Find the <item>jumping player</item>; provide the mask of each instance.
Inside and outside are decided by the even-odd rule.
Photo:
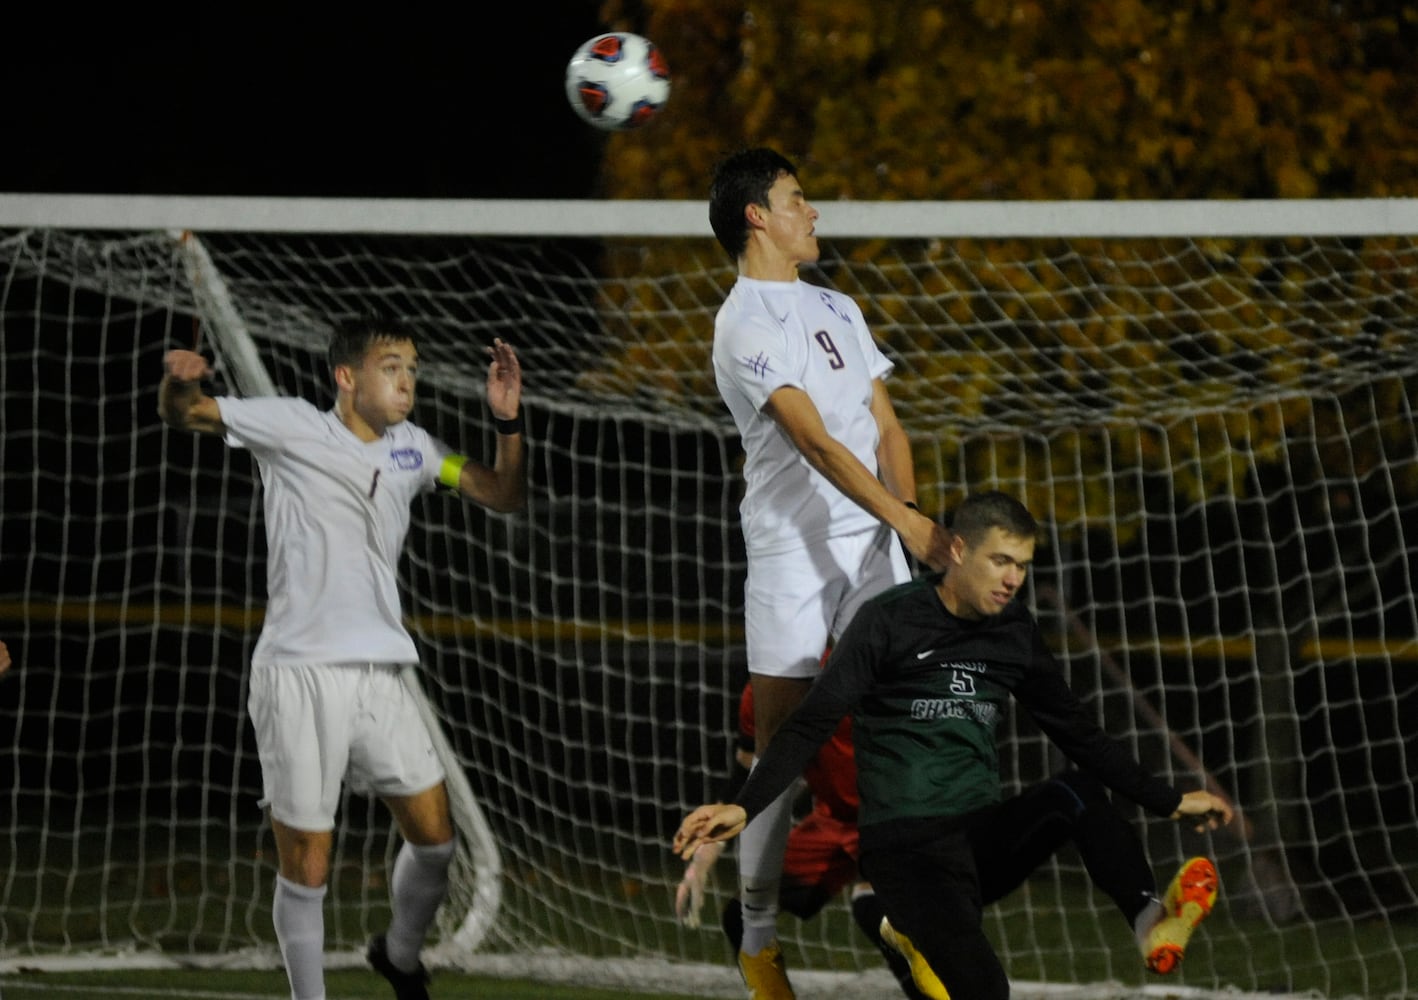
[[[716,384],[745,446],[745,494],[740,508],[747,558],[745,616],[748,669],[755,692],[756,732],[759,753],[808,688],[822,651],[867,598],[909,577],[902,548],[930,567],[944,565],[946,538],[941,526],[915,509],[916,487],[910,443],[896,416],[885,381],[893,366],[877,346],[856,303],[838,292],[800,281],[799,266],[817,261],[816,210],[805,197],[792,163],[771,148],[737,152],[718,165],[710,191],[709,218],[717,240],[737,265],[738,278],[716,316],[712,354]],[[791,800],[785,795],[766,807],[744,837],[738,853],[745,936],[737,959],[752,1000],[791,1000],[794,996],[776,937],[777,902],[785,844],[791,819]]]

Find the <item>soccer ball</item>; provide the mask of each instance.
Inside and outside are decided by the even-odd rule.
[[[568,64],[565,81],[567,97],[574,111],[585,121],[598,128],[609,131],[633,129],[643,126],[657,114],[668,98],[670,86],[668,67],[658,48],[644,37],[626,32],[615,32],[596,36],[579,47]]]

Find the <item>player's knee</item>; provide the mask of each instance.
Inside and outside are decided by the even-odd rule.
[[[383,800],[393,815],[402,836],[408,842],[422,846],[436,846],[451,842],[455,835],[446,787],[441,783],[411,796],[386,796]]]
[[[1110,805],[1104,786],[1098,779],[1082,771],[1070,770],[1057,775],[1047,783],[1057,804],[1056,808],[1061,813],[1075,819],[1092,810]]]
[[[450,867],[458,846],[455,837],[441,843],[429,844],[417,844],[406,841],[401,850],[401,855],[406,853],[413,862],[431,874],[440,877],[445,877]]]
[[[319,888],[325,885],[329,876],[332,834],[326,831],[308,831],[288,826],[273,819],[272,825],[277,849],[279,874],[290,882],[309,888]]]
[[[307,888],[316,889],[323,887],[328,880],[329,870],[328,858],[317,852],[301,853],[295,857],[280,859],[279,869],[281,876],[288,881]]]

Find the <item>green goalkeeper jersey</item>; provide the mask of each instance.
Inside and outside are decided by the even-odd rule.
[[[937,592],[938,574],[890,589],[867,603],[846,629],[803,702],[781,728],[736,799],[752,818],[795,779],[845,714],[852,715],[862,827],[965,815],[1001,798],[996,732],[1013,697],[1070,759],[1115,790],[1157,815],[1171,815],[1181,794],[1140,765],[1125,744],[1106,733],[1067,684],[1032,615],[1017,601],[998,614],[970,621],[948,612]]]

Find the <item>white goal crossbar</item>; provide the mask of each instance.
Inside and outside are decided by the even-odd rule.
[[[189,229],[198,232],[290,232],[542,237],[549,236],[635,237],[710,236],[705,202],[684,200],[488,200],[283,198],[40,194],[0,194],[0,226],[129,230]],[[1418,233],[1418,198],[1205,201],[1201,200],[1093,201],[821,202],[819,235],[830,238],[947,238],[959,236],[1076,237],[1370,236]]]

